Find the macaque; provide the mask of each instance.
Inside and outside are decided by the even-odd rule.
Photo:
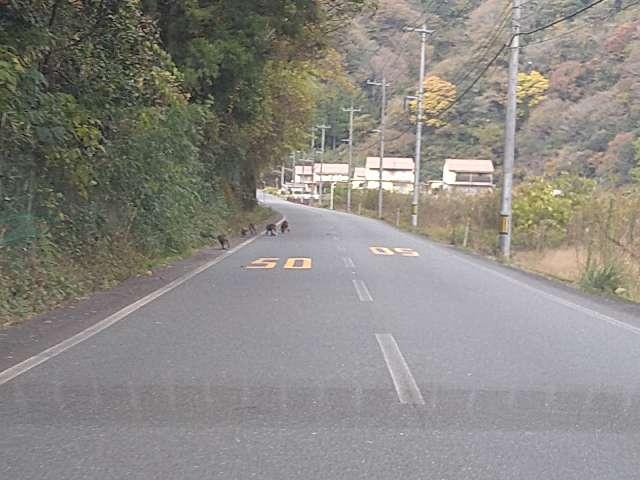
[[[257,233],[257,231],[255,225],[253,223],[249,223],[248,227],[249,231],[252,235],[256,235]]]
[[[285,220],[281,223],[280,230],[281,228],[281,233],[283,234],[288,231],[290,231],[289,224],[287,220]]]
[[[224,234],[219,234],[217,237],[217,239],[220,244],[222,249],[224,250],[229,248],[230,246],[229,240],[227,238]]]
[[[266,234],[270,235],[271,236],[276,236],[276,234],[277,228],[275,224],[271,223],[266,226]]]

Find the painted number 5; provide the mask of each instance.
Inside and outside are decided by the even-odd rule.
[[[267,258],[260,258],[253,261],[245,268],[249,269],[272,269],[276,267],[279,258],[273,258],[269,257]]]

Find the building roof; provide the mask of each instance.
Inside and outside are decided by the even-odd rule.
[[[298,175],[312,175],[313,171],[312,166],[310,165],[296,165],[295,168],[295,174]]]
[[[383,170],[407,170],[414,171],[414,162],[413,158],[391,157],[384,157],[383,164]],[[380,157],[367,157],[366,162],[366,169],[379,169],[380,161]]]
[[[348,175],[348,164],[328,163],[321,164],[316,162],[314,165],[314,173],[318,174],[322,173],[322,175]]]
[[[362,167],[355,167],[353,177],[355,179],[365,179],[366,177],[366,168]]]
[[[477,173],[494,173],[494,167],[491,160],[471,159],[446,159],[445,162],[444,169],[454,172]]]

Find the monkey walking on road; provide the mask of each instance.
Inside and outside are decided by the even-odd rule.
[[[217,239],[220,244],[222,249],[224,250],[230,248],[230,244],[228,239],[227,238],[224,234],[219,234],[217,237]]]
[[[277,228],[275,224],[271,223],[266,226],[266,234],[272,236],[276,236],[276,234]]]
[[[287,220],[284,220],[281,224],[280,230],[281,228],[281,233],[283,234],[286,232],[290,232],[289,224]]]

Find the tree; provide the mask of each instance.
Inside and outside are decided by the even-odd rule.
[[[424,93],[423,102],[424,124],[434,128],[442,127],[448,124],[441,117],[454,101],[457,93],[456,86],[446,80],[434,75],[429,75],[424,80]],[[416,101],[412,101],[410,105],[411,111],[415,114],[417,107]]]
[[[529,110],[537,105],[545,98],[544,94],[549,89],[549,80],[536,70],[532,70],[530,74],[524,73],[519,73],[518,76],[517,99],[518,104],[522,107],[521,111],[523,116],[528,116]]]

